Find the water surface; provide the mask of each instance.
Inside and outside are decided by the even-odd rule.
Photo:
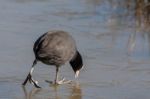
[[[148,16],[149,12],[147,2],[141,2],[145,0],[136,0],[140,2],[128,0],[56,0],[1,0],[0,3],[0,63],[0,99],[149,99],[150,95],[149,93],[150,87],[150,54],[149,50],[150,46],[150,38],[149,21]],[[35,89],[32,85],[28,84],[26,88],[22,88],[21,84],[24,80],[29,70],[34,59],[34,55],[32,49],[35,40],[41,35],[49,30],[57,30],[55,29],[68,31],[75,39],[79,50],[83,56],[85,66],[81,71],[80,77],[76,80],[74,79],[74,75],[71,67],[67,64],[61,68],[61,75],[66,77],[68,79],[74,80],[74,83],[69,85],[63,85],[56,87],[48,85],[44,80],[53,80],[55,73],[55,67],[50,67],[41,63],[38,63],[33,74],[34,78],[37,79],[42,87],[42,89]]]

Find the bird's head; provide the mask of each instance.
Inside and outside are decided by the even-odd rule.
[[[78,51],[76,51],[76,53],[72,60],[70,61],[70,65],[71,65],[75,73],[75,77],[76,79],[79,75],[80,70],[83,66],[83,64],[82,57]]]

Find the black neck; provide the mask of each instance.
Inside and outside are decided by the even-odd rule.
[[[83,66],[82,57],[78,51],[76,51],[76,53],[72,60],[70,61],[70,65],[71,65],[75,73],[78,69],[79,71],[82,67]]]

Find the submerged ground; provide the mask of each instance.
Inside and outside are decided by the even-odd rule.
[[[147,3],[143,2],[138,2],[130,0],[1,0],[0,3],[0,70],[0,99],[149,99],[150,95],[150,52],[149,48],[150,44],[149,28],[148,19],[143,13],[148,13],[147,9]],[[68,31],[75,38],[78,48],[83,56],[84,62],[84,68],[81,72],[78,80],[75,80],[73,72],[71,68],[68,64],[61,68],[61,75],[76,81],[72,84],[68,85],[63,85],[56,87],[47,85],[44,80],[54,80],[55,68],[39,63],[36,67],[35,71],[33,75],[40,83],[43,88],[39,90],[35,89],[32,85],[28,84],[26,88],[22,88],[21,84],[24,80],[31,66],[34,59],[34,55],[32,49],[35,40],[41,35],[49,30],[57,30],[55,29]],[[143,7],[145,12],[142,12]]]

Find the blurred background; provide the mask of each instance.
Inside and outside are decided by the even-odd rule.
[[[0,0],[0,99],[92,99],[149,99],[150,95],[149,93],[150,87],[150,0]],[[63,85],[56,88],[48,85],[44,80],[53,80],[55,73],[55,67],[45,65],[41,63],[38,63],[33,74],[34,78],[39,81],[42,88],[41,90],[36,89],[31,85],[29,83],[25,89],[21,85],[28,73],[34,59],[34,55],[32,50],[35,40],[41,35],[50,30],[63,30],[68,32],[76,39],[77,46],[83,57],[84,63],[84,69],[81,70],[80,77],[76,80],[74,78],[74,74],[69,64],[67,64],[61,68],[61,75],[66,77],[66,79],[74,80],[74,83],[70,85]]]

